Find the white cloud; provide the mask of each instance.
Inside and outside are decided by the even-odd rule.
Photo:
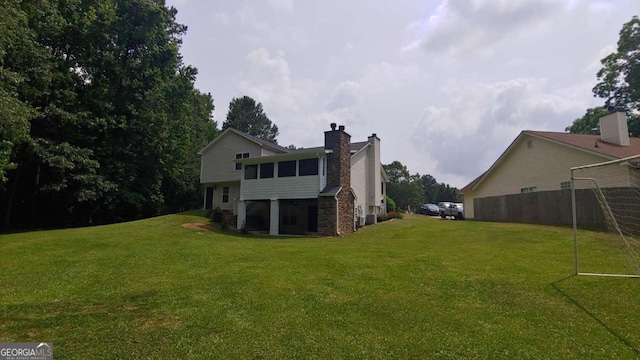
[[[572,115],[586,109],[586,103],[567,96],[566,92],[576,89],[550,89],[547,79],[520,78],[502,82],[465,84],[455,82],[444,87],[441,90],[451,98],[439,107],[428,106],[413,127],[411,141],[415,151],[422,154],[431,153],[432,173],[446,176],[455,175],[461,178],[472,179],[487,169],[522,130],[549,130],[557,127],[557,123],[569,125]]]
[[[362,91],[360,84],[356,82],[352,81],[346,81],[339,84],[334,90],[333,94],[331,98],[327,104],[327,109],[330,111],[338,109],[342,109],[350,107],[358,104],[360,100],[360,95]]]
[[[287,12],[292,12],[294,4],[293,0],[268,0],[269,4],[275,8],[281,10],[283,10]]]
[[[273,56],[264,48],[259,48],[249,53],[245,58],[246,67],[241,76],[235,80],[237,90],[240,94],[249,96],[262,103],[267,114],[273,122],[277,124],[282,135],[286,137],[288,132],[293,129],[299,124],[300,118],[295,117],[305,112],[313,102],[319,89],[319,82],[307,79],[293,77],[284,52],[280,50]]]
[[[215,22],[223,26],[226,26],[230,24],[231,22],[230,16],[225,12],[223,10],[222,12],[218,12],[213,15],[214,17]]]
[[[505,38],[514,37],[535,33],[536,28],[548,24],[556,13],[562,11],[563,3],[556,1],[522,0],[518,1],[504,0],[446,0],[438,6],[435,12],[426,19],[411,24],[408,28],[408,32],[413,33],[416,38],[403,48],[407,50],[414,49],[419,45],[428,52],[459,54],[465,53],[472,56],[490,56],[494,47],[499,45]]]
[[[639,9],[637,0],[446,0],[361,3],[349,1],[296,2],[289,0],[198,1],[168,0],[179,8],[178,21],[190,27],[181,50],[186,64],[195,65],[200,70],[197,85],[202,91],[211,93],[216,101],[216,120],[222,122],[232,97],[247,95],[261,102],[270,119],[279,126],[281,143],[316,147],[332,121],[346,126],[354,141],[361,141],[375,131],[382,140],[383,162],[402,161],[412,173],[431,174],[441,181],[460,187],[483,172],[500,155],[519,132],[525,129],[561,131],[586,110],[603,102],[591,94],[602,58],[614,50],[620,29]]]

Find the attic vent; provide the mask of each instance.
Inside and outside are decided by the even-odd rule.
[[[527,149],[532,149],[533,147],[533,141],[531,140],[527,140]]]

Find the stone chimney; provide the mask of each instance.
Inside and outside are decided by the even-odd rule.
[[[325,235],[331,236],[344,235],[353,232],[355,226],[354,207],[355,198],[351,188],[351,168],[350,135],[345,132],[345,127],[341,125],[336,131],[336,123],[331,123],[331,130],[325,132],[325,149],[327,153],[327,162],[326,187],[322,191],[318,199],[318,210],[319,232]]]
[[[630,146],[629,134],[628,129],[626,112],[616,111],[604,116],[599,119],[600,127],[601,140],[610,143],[620,146]]]
[[[345,132],[345,127],[341,124],[336,131],[334,122],[331,125],[332,131],[325,131],[325,150],[331,150],[327,155],[327,185],[332,186],[341,186],[346,189],[350,189],[351,182],[350,173],[351,175],[350,162],[350,135]]]

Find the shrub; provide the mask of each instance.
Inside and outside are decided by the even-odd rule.
[[[386,209],[387,213],[391,212],[396,210],[396,204],[394,200],[388,196],[386,196],[386,201],[385,199],[386,205]]]
[[[224,214],[222,209],[218,206],[211,211],[211,220],[216,223],[223,223],[224,218]]]
[[[381,222],[396,218],[399,219],[403,219],[403,214],[399,212],[394,211],[390,211],[385,215],[378,215],[377,217],[377,221],[380,222]]]

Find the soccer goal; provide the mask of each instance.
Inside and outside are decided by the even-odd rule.
[[[571,193],[576,275],[624,277],[640,277],[640,184],[640,154],[622,159],[571,168]],[[581,236],[583,229],[602,231],[596,236]],[[589,260],[588,265],[581,263],[581,255]],[[588,267],[585,273],[581,267]]]

